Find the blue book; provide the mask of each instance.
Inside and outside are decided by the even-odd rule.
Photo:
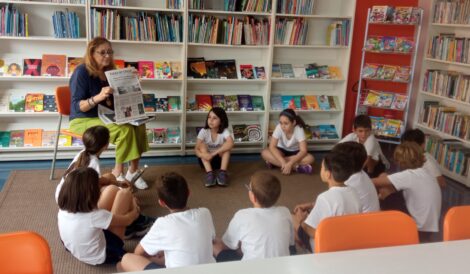
[[[336,130],[335,125],[331,124],[329,125],[319,125],[320,137],[322,139],[339,139],[339,137]]]
[[[241,111],[253,111],[253,107],[251,97],[250,95],[237,95],[238,99],[239,107]]]
[[[330,110],[330,106],[329,102],[328,97],[327,95],[320,95],[318,96],[317,97],[319,106],[321,110]]]
[[[287,109],[288,108],[296,110],[295,109],[295,105],[294,96],[287,95],[283,95],[281,96],[282,100],[282,105],[283,109]]]
[[[271,98],[270,102],[271,104],[271,109],[274,110],[282,110],[283,108],[282,99],[281,95],[272,95]]]

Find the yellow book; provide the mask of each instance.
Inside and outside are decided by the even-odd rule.
[[[59,146],[63,146],[68,147],[72,145],[72,136],[66,135],[61,135],[63,134],[59,135],[59,139],[58,144]]]
[[[317,96],[313,95],[306,95],[305,98],[307,105],[308,109],[315,110],[316,110],[320,109],[317,98]]]
[[[42,129],[25,129],[24,134],[24,147],[38,147],[42,146]]]

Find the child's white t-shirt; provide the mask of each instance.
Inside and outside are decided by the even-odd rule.
[[[106,258],[106,241],[103,230],[108,228],[112,220],[112,213],[103,209],[96,209],[91,212],[83,213],[71,213],[63,210],[59,210],[58,215],[58,225],[60,237],[64,245],[71,253],[75,257],[82,262],[93,265],[102,264]]]
[[[217,134],[217,138],[213,141],[211,135],[211,128],[205,129],[204,128],[199,131],[197,138],[198,139],[202,140],[204,144],[206,144],[207,147],[209,152],[215,151],[216,150],[222,146],[227,138],[231,137],[232,136],[229,130],[228,129],[224,129],[224,130],[221,134]]]
[[[295,244],[294,239],[294,233],[290,211],[285,207],[274,207],[267,208],[250,208],[239,210],[231,220],[226,232],[223,236],[222,241],[231,249],[237,249],[240,242],[241,244],[241,249],[243,253],[243,260],[289,256],[289,246]]]
[[[439,232],[439,218],[441,210],[441,205],[442,201],[441,190],[435,177],[428,173],[428,171],[423,168],[418,168],[416,169],[408,169],[388,176],[388,178],[393,185],[398,191],[402,189],[407,208],[417,224],[418,230],[428,232]]]
[[[272,137],[278,140],[277,147],[279,147],[285,150],[290,151],[299,151],[300,149],[299,145],[302,141],[306,140],[305,135],[304,129],[299,126],[295,126],[294,131],[291,137],[291,139],[288,139],[286,135],[281,128],[282,127],[278,124],[275,129],[273,133]]]
[[[426,160],[423,166],[423,167],[431,176],[436,177],[442,176],[442,174],[440,170],[439,165],[435,159],[432,155],[426,152],[427,153],[424,153]]]
[[[314,206],[312,210],[304,222],[308,225],[315,229],[316,229],[322,220],[328,217],[336,216],[340,216],[350,214],[354,214],[361,213],[361,203],[358,196],[357,192],[352,188],[347,186],[348,187],[331,187],[326,191],[320,194],[317,198]]]
[[[149,231],[140,242],[146,253],[152,256],[157,254],[159,251],[163,251],[165,256],[165,265],[167,268],[187,266],[199,264],[212,263],[216,262],[213,256],[213,240],[215,237],[215,229],[210,211],[206,208],[197,208],[173,213],[157,219]]]
[[[88,167],[89,167],[95,170],[98,174],[100,177],[100,169],[99,158],[95,155],[90,155],[90,161]],[[56,188],[55,197],[57,203],[58,201],[58,197],[61,189],[64,183],[64,177],[62,177],[61,180]],[[77,161],[82,152],[84,152],[84,150],[83,150],[75,156],[69,167]]]
[[[364,145],[366,151],[368,156],[370,156],[373,160],[377,161],[381,160],[387,169],[390,167],[390,163],[384,155],[381,149],[380,145],[377,140],[373,134],[371,134],[367,139],[363,145]],[[340,142],[341,143],[350,141],[357,142],[359,143],[359,139],[356,133],[352,132],[343,138]]]
[[[377,191],[372,181],[368,175],[363,171],[352,174],[349,179],[343,183],[348,186],[353,188],[357,193],[359,197],[362,207],[362,213],[380,211],[379,199],[378,198]]]

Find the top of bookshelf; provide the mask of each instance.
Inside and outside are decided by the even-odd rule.
[[[276,16],[279,17],[287,17],[298,18],[317,19],[352,19],[352,16],[333,15],[334,14],[328,15],[314,15],[316,14],[311,15],[295,14],[277,13]]]
[[[173,9],[161,8],[143,7],[123,6],[102,5],[90,5],[91,8],[106,9],[124,10],[135,11],[157,11],[173,13],[183,13],[184,11],[185,10],[179,9]]]
[[[452,24],[436,23],[432,23],[431,25],[433,26],[444,27],[461,28],[470,28],[470,24]]]
[[[73,7],[82,7],[82,8],[86,7],[86,4],[81,4],[61,3],[52,2],[36,1],[20,1],[4,0],[0,0],[0,3],[12,4],[19,5],[30,5],[49,6],[54,6]]]

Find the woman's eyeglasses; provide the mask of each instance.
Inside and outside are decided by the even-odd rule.
[[[103,57],[105,57],[107,55],[111,56],[112,54],[113,56],[114,52],[113,50],[104,50],[100,51],[95,51],[95,53],[97,53]]]
[[[245,184],[245,187],[248,191],[252,191],[251,184]]]

